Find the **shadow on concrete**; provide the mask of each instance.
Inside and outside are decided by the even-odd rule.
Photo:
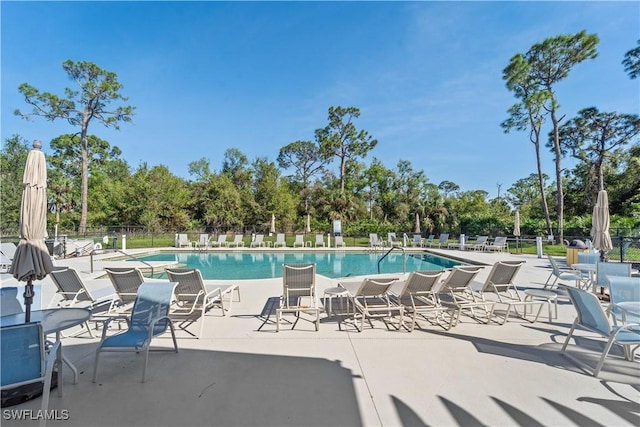
[[[50,399],[50,409],[68,409],[71,418],[58,424],[66,426],[213,426],[353,426],[362,424],[354,383],[356,376],[339,362],[320,358],[188,349],[180,349],[179,353],[150,353],[146,383],[139,382],[144,357],[132,353],[102,353],[100,360],[100,375],[98,384],[91,382],[95,344],[78,344],[67,350],[82,357],[76,364],[81,373],[78,384],[66,386],[63,399],[54,398]],[[9,421],[3,420],[3,425],[17,425]]]

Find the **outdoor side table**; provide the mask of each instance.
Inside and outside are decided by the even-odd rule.
[[[332,306],[332,298],[336,297],[340,298],[341,311],[344,307],[343,305],[343,301],[346,296],[347,300],[347,309],[349,304],[348,299],[349,291],[343,287],[332,287],[325,290],[323,296],[323,304],[326,308],[327,305],[326,302],[328,297],[329,301],[328,308],[328,313],[330,317],[333,313]]]
[[[543,300],[547,302],[548,308],[549,322],[552,322],[552,319],[558,317],[558,313],[557,300],[558,295],[554,292],[538,289],[528,289],[524,291],[525,295],[524,301]],[[553,303],[555,307],[555,317],[552,316],[552,311],[551,304]],[[526,311],[526,305],[525,308]]]

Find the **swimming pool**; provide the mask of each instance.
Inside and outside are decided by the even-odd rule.
[[[330,278],[334,278],[372,274],[378,274],[378,261],[384,253],[311,252],[292,252],[288,253],[274,252],[239,252],[167,252],[136,258],[145,261],[177,262],[191,268],[199,269],[204,279],[253,279],[274,278],[282,276],[282,263],[316,263],[316,273]],[[406,271],[437,271],[463,264],[457,261],[427,253],[406,254]],[[403,255],[399,253],[390,253],[380,264],[380,273],[403,273]]]

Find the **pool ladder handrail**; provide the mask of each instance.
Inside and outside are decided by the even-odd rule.
[[[154,275],[154,269],[153,265],[146,261],[140,259],[136,256],[123,251],[118,249],[112,251],[115,252],[120,253],[124,255],[128,258],[142,263],[150,268],[151,272],[151,277],[155,276]],[[94,271],[94,266],[93,268],[94,261],[93,257],[95,250],[90,251],[90,270],[92,274]]]
[[[377,267],[378,274],[380,274],[380,263],[394,250],[398,250],[402,251],[403,257],[403,273],[406,273],[406,253],[404,247],[393,246],[378,260]]]

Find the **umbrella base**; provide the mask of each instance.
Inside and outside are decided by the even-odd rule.
[[[3,408],[17,405],[36,398],[42,395],[43,391],[43,383],[32,383],[1,391],[1,407]],[[58,376],[56,371],[54,371],[52,376],[51,389],[54,389],[58,384]]]

